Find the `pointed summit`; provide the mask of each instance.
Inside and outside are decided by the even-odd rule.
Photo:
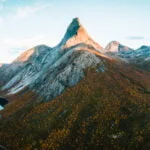
[[[94,48],[98,50],[102,50],[103,48],[91,38],[88,34],[86,30],[81,24],[79,18],[74,18],[68,27],[63,39],[62,40],[60,44],[65,48],[70,48],[68,47],[74,46],[78,44],[84,43],[85,44],[93,46]]]
[[[77,33],[79,29],[80,27],[81,29],[81,24],[79,18],[74,18],[68,27],[67,30],[66,35],[65,33],[66,38],[69,38],[77,34]],[[86,32],[86,31],[85,30],[85,32]]]
[[[64,39],[68,39],[74,36],[80,36],[80,39],[82,37],[86,38],[90,37],[89,36],[87,32],[83,26],[81,24],[79,18],[74,18],[68,27],[66,33],[64,37],[66,38]]]

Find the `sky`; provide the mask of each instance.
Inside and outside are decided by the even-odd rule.
[[[24,51],[37,45],[45,44],[52,47],[58,44],[62,38],[68,26],[74,17],[79,17],[82,24],[94,40],[104,47],[111,41],[114,40],[118,41],[123,44],[135,49],[143,45],[150,45],[150,18],[150,10],[149,8],[150,4],[149,0],[86,0],[0,0],[0,63],[9,63]]]

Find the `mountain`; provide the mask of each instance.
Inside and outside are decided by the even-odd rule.
[[[97,43],[90,37],[85,29],[81,24],[79,18],[74,18],[70,25],[69,26],[62,40],[59,45],[61,47],[65,48],[69,48],[76,45],[80,44],[84,43],[82,44],[90,45],[95,49],[99,51],[103,49],[102,46],[101,46]]]
[[[143,69],[149,71],[150,71],[150,46],[146,46],[144,45],[139,48],[135,50],[123,45],[116,41],[114,41],[110,42],[106,47],[105,46],[104,53],[109,55],[110,56],[117,58],[119,58],[123,61],[127,62],[136,66],[143,70]]]
[[[104,50],[105,53],[109,53],[109,55],[114,57],[114,56],[118,57],[124,61],[129,62],[127,63],[133,64],[141,69],[144,69],[150,71],[150,65],[149,67],[150,61],[150,46],[144,46],[144,45],[139,48],[135,50],[121,44],[119,42],[113,41],[108,44]]]
[[[107,52],[115,52],[113,53],[121,52],[125,52],[132,51],[134,50],[128,47],[123,45],[116,41],[112,41],[105,47],[104,51]]]
[[[78,149],[87,150],[107,149],[118,150],[122,149],[129,150],[150,150],[150,127],[149,123],[150,109],[150,72],[149,68],[150,64],[150,48],[147,46],[143,46],[136,50],[134,50],[115,41],[110,42],[105,49],[97,43],[90,37],[78,18],[74,18],[68,27],[64,36],[58,45],[54,47],[49,47],[45,45],[40,45],[28,50],[23,53],[10,64],[2,64],[0,68],[0,104],[4,103],[8,103],[0,113],[0,148],[5,149],[20,149],[24,150],[28,149],[59,150],[71,149],[74,150]]]
[[[135,65],[141,69],[144,69],[150,71],[150,47],[148,46],[142,46],[136,50],[131,52],[132,53],[121,54],[120,57],[123,57],[128,59],[128,61],[131,61],[129,62]]]
[[[42,45],[33,48],[25,52],[15,60],[9,66],[2,69],[1,75],[9,73],[6,72],[11,72],[11,75],[5,77],[5,85],[0,88],[8,94],[6,95],[11,95],[21,91],[27,88],[32,89],[41,95],[45,96],[45,100],[51,99],[62,93],[66,88],[74,85],[82,79],[84,75],[84,69],[90,66],[96,65],[101,61],[96,55],[102,58],[106,56],[101,53],[102,48],[100,45],[93,41],[84,28],[81,24],[78,18],[75,18],[68,27],[68,28],[62,40],[56,47],[52,48]]]

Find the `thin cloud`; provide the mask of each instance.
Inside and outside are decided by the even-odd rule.
[[[18,18],[24,18],[29,16],[35,14],[35,13],[45,9],[46,8],[50,6],[48,5],[33,5],[35,6],[30,6],[18,7],[18,8],[15,15],[17,19]]]
[[[12,49],[16,49],[17,47],[17,49],[26,48],[30,48],[35,45],[38,45],[40,42],[41,41],[45,38],[43,35],[35,35],[37,36],[22,39],[10,38],[6,38],[4,41],[4,43]]]
[[[130,36],[125,39],[132,40],[144,40],[145,38],[141,36]]]

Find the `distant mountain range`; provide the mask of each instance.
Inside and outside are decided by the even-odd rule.
[[[150,148],[149,141],[150,126],[149,122],[150,88],[150,46],[142,46],[136,50],[127,47],[116,41],[112,41],[104,48],[96,42],[90,37],[85,29],[81,24],[78,18],[75,18],[68,27],[67,31],[59,44],[54,47],[49,47],[45,45],[40,45],[28,50],[23,53],[10,64],[0,64],[0,97],[4,98],[9,101],[4,110],[0,112],[0,144],[9,149],[33,149],[37,148],[42,149],[102,149],[140,149],[145,150]],[[0,99],[0,104],[2,103],[2,99]]]

